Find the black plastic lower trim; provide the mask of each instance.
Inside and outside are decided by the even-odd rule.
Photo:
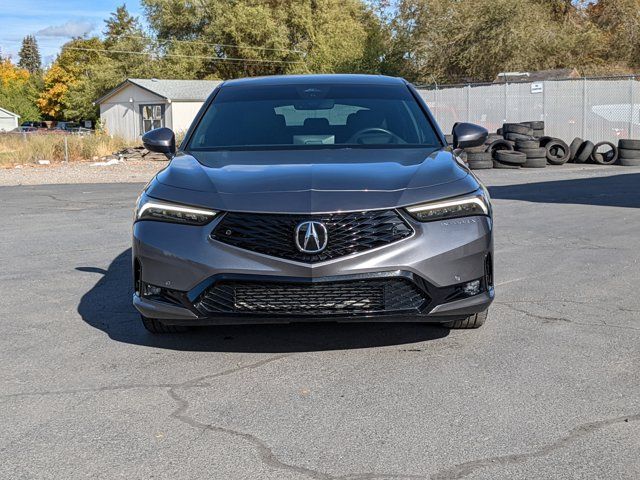
[[[465,283],[446,287],[436,287],[414,273],[400,270],[392,271],[365,273],[361,274],[311,278],[286,277],[228,274],[222,274],[211,277],[188,292],[164,289],[159,296],[154,296],[153,300],[165,302],[188,309],[203,320],[203,324],[210,323],[219,323],[218,320],[228,323],[278,323],[294,321],[322,321],[326,320],[341,321],[369,321],[373,318],[382,317],[389,321],[410,321],[408,318],[425,317],[425,321],[431,321],[427,316],[428,312],[439,305],[467,298],[462,288]],[[334,282],[351,282],[359,280],[385,280],[401,279],[410,283],[424,295],[425,301],[419,307],[405,311],[362,311],[331,313],[324,312],[299,314],[301,313],[287,314],[257,311],[229,312],[207,312],[196,306],[206,291],[221,282],[251,282],[259,284],[296,284],[303,285]],[[486,292],[488,287],[484,278],[480,279],[482,292]]]

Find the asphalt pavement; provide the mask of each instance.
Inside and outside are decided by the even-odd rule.
[[[199,329],[183,335],[155,337],[144,331],[131,304],[130,238],[133,203],[143,184],[94,184],[0,187],[3,218],[0,242],[0,479],[128,478],[295,479],[603,479],[637,479],[640,472],[640,168],[608,167],[550,169],[481,172],[494,200],[497,298],[485,327],[471,331],[449,331],[438,326],[389,324],[254,326]]]

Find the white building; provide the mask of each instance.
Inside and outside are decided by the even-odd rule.
[[[177,133],[186,131],[203,103],[220,81],[194,80],[128,79],[95,102],[100,108],[100,118],[102,126],[109,134],[134,141],[139,140],[141,135],[154,128],[167,127]]]
[[[0,131],[11,131],[19,126],[19,120],[20,116],[14,113],[0,107]]]

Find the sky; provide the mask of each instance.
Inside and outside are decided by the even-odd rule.
[[[104,28],[104,21],[121,3],[126,3],[128,9],[133,15],[142,17],[142,9],[139,0],[0,0],[0,18],[2,22],[0,32],[0,49],[3,56],[11,56],[13,60],[17,62],[19,51],[23,37],[30,34],[35,35],[40,48],[43,64],[49,64],[54,60],[62,44],[75,36],[100,34]]]

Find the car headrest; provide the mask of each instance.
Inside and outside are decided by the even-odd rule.
[[[304,122],[303,126],[311,130],[318,131],[327,131],[330,127],[329,121],[325,118],[307,118]]]
[[[370,110],[360,110],[349,115],[347,119],[347,126],[351,132],[356,132],[368,128],[381,127],[384,122],[384,117],[382,113]]]

